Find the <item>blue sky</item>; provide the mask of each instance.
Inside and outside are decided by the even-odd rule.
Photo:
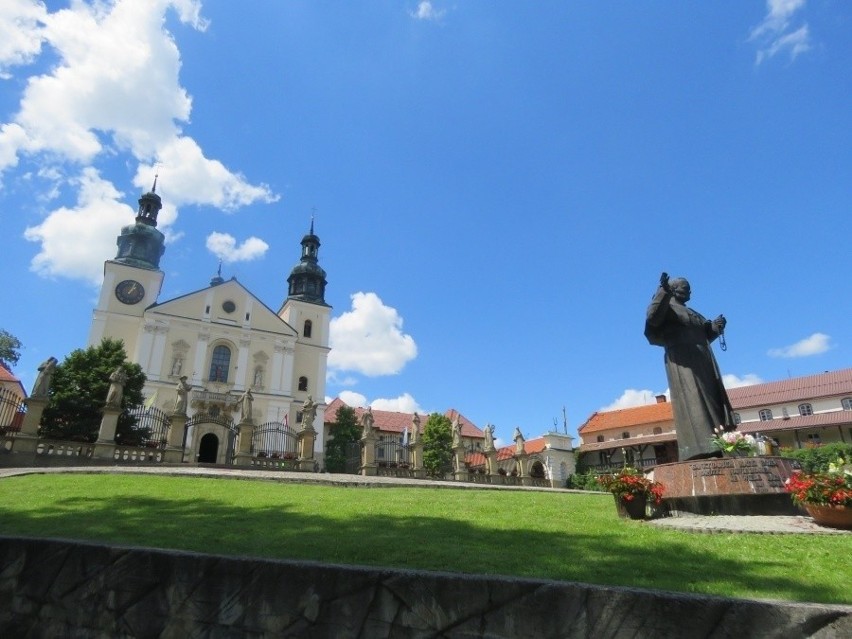
[[[518,425],[529,438],[561,424],[564,405],[571,434],[593,411],[649,401],[667,388],[661,350],[643,339],[644,312],[662,271],[691,279],[693,307],[707,316],[726,314],[728,351],[716,355],[731,386],[849,367],[852,360],[852,300],[848,294],[852,150],[852,3],[827,0],[607,3],[539,1],[206,2],[182,0],[47,3],[13,0],[0,7],[0,231],[4,239],[1,325],[25,345],[16,371],[29,389],[39,362],[84,346],[104,260],[115,255],[115,238],[159,170],[158,191],[165,201],[160,227],[170,239],[161,265],[166,274],[161,300],[205,287],[222,259],[224,277],[235,276],[271,308],[278,309],[313,212],[333,313],[328,396],[387,410],[460,411],[481,427],[490,422],[504,441]]]

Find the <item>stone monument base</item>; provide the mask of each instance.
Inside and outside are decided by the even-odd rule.
[[[654,480],[664,484],[663,506],[674,516],[683,513],[707,515],[798,515],[803,513],[792,501],[784,486],[785,482],[799,466],[798,462],[787,458],[762,456],[758,457],[729,457],[688,461],[656,466],[654,470]]]

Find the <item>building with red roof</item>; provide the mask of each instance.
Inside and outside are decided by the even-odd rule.
[[[549,432],[540,437],[524,441],[524,451],[528,456],[528,474],[535,479],[548,481],[551,487],[565,487],[567,479],[577,471],[571,436],[563,433]],[[517,462],[515,456],[516,446],[514,443],[497,449],[497,465],[499,474],[511,475],[516,473]],[[466,455],[465,461],[471,472],[486,472],[486,461],[484,453],[476,451]]]
[[[770,437],[783,447],[797,448],[839,441],[852,443],[852,368],[825,373],[729,389],[728,394],[735,412],[734,417],[740,432]],[[677,461],[676,431],[671,405],[662,394],[652,404],[612,411],[595,412],[578,430],[581,439],[580,452],[586,455],[583,465],[588,468],[603,469],[621,466],[626,462],[642,468]]]

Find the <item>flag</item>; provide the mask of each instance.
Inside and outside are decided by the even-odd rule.
[[[289,428],[289,421],[288,419],[289,415],[287,414],[286,413],[283,422],[284,428],[287,429]]]
[[[150,410],[155,404],[157,398],[158,390],[155,391],[150,397],[146,399],[143,405],[146,410]]]

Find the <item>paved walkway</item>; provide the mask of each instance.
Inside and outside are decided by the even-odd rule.
[[[594,493],[554,488],[491,485],[450,481],[426,480],[390,477],[366,477],[358,475],[303,472],[253,470],[235,468],[161,465],[157,466],[103,466],[0,468],[0,479],[12,476],[32,474],[63,473],[146,474],[292,482],[346,486],[382,487],[401,486],[433,487],[451,489],[462,489],[564,492],[589,495]],[[808,516],[780,516],[682,515],[646,521],[646,525],[678,530],[706,533],[808,534],[852,535],[852,530],[840,530],[817,525]]]

